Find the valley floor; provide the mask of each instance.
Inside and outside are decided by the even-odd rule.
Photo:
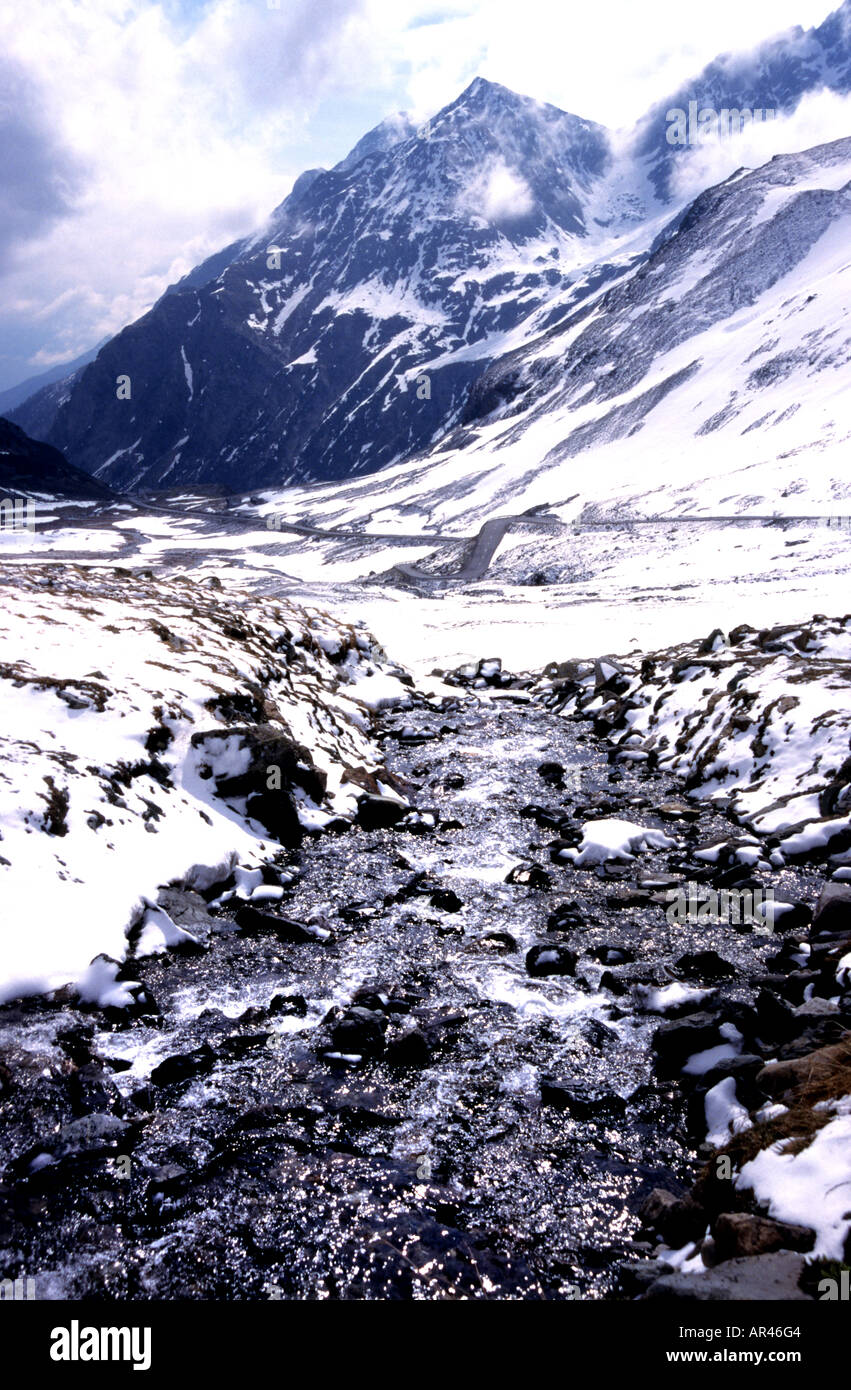
[[[165,905],[201,944],[130,963],[122,973],[144,984],[147,1002],[131,1019],[60,996],[6,1006],[0,1013],[5,1167],[4,1275],[35,1272],[37,1297],[202,1298],[597,1298],[630,1296],[669,1266],[649,1260],[652,1237],[639,1213],[655,1188],[682,1195],[701,1169],[702,1098],[721,1077],[762,975],[778,938],[725,926],[670,926],[660,905],[660,889],[703,871],[693,852],[699,842],[730,826],[710,808],[694,819],[670,803],[677,790],[667,778],[610,767],[582,729],[534,705],[493,698],[431,710],[384,721],[388,765],[438,818],[435,830],[348,830],[281,857],[281,867],[299,870],[282,898],[253,908],[191,892],[171,893]],[[598,869],[551,863],[543,844],[554,834],[542,805],[579,827],[587,817],[621,816],[666,829],[667,848]],[[717,1035],[682,1086],[654,1065],[653,1037],[665,1012],[708,1022]],[[530,973],[528,952],[542,944],[552,954],[576,952],[569,974]],[[805,869],[775,874],[775,883],[814,903],[821,875]],[[323,930],[321,939],[290,940],[292,921]],[[791,1297],[803,1260],[792,1254],[782,1295]],[[676,1241],[694,1254],[681,1233],[703,1236],[692,1215]],[[729,978],[718,978],[717,956],[729,963]],[[728,1205],[741,1204],[729,1182]]]
[[[35,1277],[37,1298],[430,1299],[812,1298],[849,1263],[851,935],[848,621],[807,621],[814,611],[840,612],[846,537],[751,531],[732,542],[593,537],[571,577],[527,583],[547,554],[508,547],[488,582],[435,595],[394,586],[368,549],[322,542],[325,582],[304,541],[285,541],[236,517],[79,514],[38,538],[7,537],[4,768],[3,871],[16,886],[0,1027],[0,1278]],[[665,905],[685,885],[776,893],[780,906],[763,924],[672,920]],[[263,748],[273,746],[302,829],[269,809]],[[616,650],[624,663],[576,660]]]

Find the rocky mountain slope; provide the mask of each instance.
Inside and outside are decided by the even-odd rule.
[[[61,382],[68,382],[69,378],[73,378],[79,370],[94,358],[105,339],[100,344],[69,362],[50,368],[0,392],[0,413],[7,414],[35,396],[44,393],[45,402],[51,398],[47,388]]]
[[[0,495],[11,496],[34,495],[105,500],[115,495],[109,487],[89,474],[72,466],[57,449],[28,437],[22,429],[7,419],[0,417]]]
[[[667,113],[673,109],[688,110],[689,103],[697,100],[699,110],[773,111],[777,117],[794,111],[804,95],[826,89],[843,95],[851,91],[851,6],[846,1],[821,24],[805,31],[799,25],[766,41],[750,53],[723,53],[677,91],[652,107],[639,123],[636,133],[636,152],[648,161],[651,182],[660,197],[669,197],[673,191],[681,148],[659,139],[659,131],[667,128]]]
[[[602,128],[478,79],[418,135],[397,120],[366,138],[340,166],[303,175],[262,233],[214,258],[166,295],[150,313],[112,340],[73,383],[48,432],[80,465],[127,489],[211,481],[234,487],[296,479],[338,478],[379,466],[426,442],[461,410],[469,385],[513,329],[564,284],[565,276],[605,238],[594,217],[618,218],[619,194],[603,186],[612,157]],[[44,397],[18,411],[18,419],[45,423]],[[117,379],[129,377],[129,397],[119,399]]]
[[[444,434],[468,407],[469,390],[495,358],[536,338],[645,257],[658,231],[676,210],[676,165],[692,152],[667,143],[666,112],[699,96],[702,105],[793,110],[803,95],[823,89],[849,91],[851,0],[816,30],[792,30],[747,55],[725,55],[647,114],[629,140],[616,140],[602,127],[479,79],[420,130],[398,115],[369,133],[336,168],[307,170],[258,234],[222,250],[173,287],[152,310],[102,348],[94,362],[44,389],[15,410],[16,421],[65,451],[75,464],[124,489],[211,483],[231,488],[344,479],[368,473],[419,451]]]
[[[270,494],[270,507],[285,516],[310,517],[317,526],[381,522],[390,531],[471,529],[499,511],[510,513],[545,505],[566,519],[633,510],[635,514],[846,513],[850,492],[844,460],[850,428],[843,391],[850,355],[851,266],[847,252],[851,215],[851,140],[845,139],[798,154],[777,157],[759,169],[741,172],[702,194],[662,231],[645,261],[489,368],[471,390],[460,424],[430,450],[380,473],[380,494],[371,479],[354,480],[334,489]]]

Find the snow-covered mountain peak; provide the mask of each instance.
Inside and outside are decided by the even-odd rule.
[[[364,158],[374,155],[384,155],[416,133],[417,126],[406,112],[398,112],[386,118],[359,140],[353,148],[334,168],[338,171],[345,172],[356,167]]]
[[[404,528],[473,529],[491,517],[570,500],[568,519],[588,505],[635,508],[639,515],[715,511],[723,514],[846,511],[849,492],[845,459],[850,435],[842,395],[851,353],[848,318],[851,307],[851,137],[803,152],[777,157],[755,171],[742,170],[696,198],[656,239],[648,256],[608,285],[596,286],[579,301],[574,286],[561,290],[522,345],[487,368],[473,387],[460,424],[425,455],[322,495],[292,496],[293,515],[307,507],[319,525],[354,526],[374,520],[379,497],[382,515],[404,519]]]
[[[693,138],[685,145],[672,144],[667,138],[669,113],[676,111],[688,112],[690,104],[715,113],[731,112],[734,129],[738,129],[740,112],[745,125],[792,114],[806,95],[826,89],[841,94],[851,93],[851,0],[845,0],[821,25],[805,30],[798,25],[768,39],[751,51],[721,54],[675,92],[653,105],[637,125],[634,146],[635,157],[646,162],[653,187],[658,197],[669,201],[676,196],[675,169],[693,146]]]
[[[425,122],[397,112],[369,131],[335,167],[304,172],[261,230],[212,257],[174,286],[148,314],[110,341],[78,376],[17,409],[15,420],[115,487],[136,488],[205,483],[239,489],[361,477],[445,440],[471,406],[471,390],[494,362],[560,330],[582,306],[616,283],[708,209],[677,177],[694,151],[666,139],[671,108],[792,111],[804,95],[827,85],[838,94],[851,90],[851,0],[815,29],[788,31],[746,54],[722,55],[682,89],[654,107],[627,143],[597,124],[481,77]],[[798,187],[807,168],[780,160],[768,181]],[[715,168],[697,186],[713,184],[708,199],[723,198],[723,172]],[[118,376],[132,380],[133,404],[115,398]],[[735,174],[752,202],[764,185]],[[723,239],[735,238],[729,220],[712,223]],[[810,200],[800,217],[818,216],[817,200]],[[633,364],[637,369],[649,342],[643,338]],[[475,400],[489,399],[491,374]]]
[[[50,428],[50,437],[89,470],[126,488],[167,485],[179,479],[238,486],[340,477],[381,466],[425,444],[457,419],[473,380],[522,324],[618,235],[618,217],[633,232],[635,207],[607,195],[611,150],[604,128],[479,78],[462,95],[418,128],[407,115],[395,115],[369,132],[337,166],[304,173],[261,231],[210,259],[170,291],[150,313],[112,340],[72,388]],[[131,378],[134,406],[115,398],[117,376]]]

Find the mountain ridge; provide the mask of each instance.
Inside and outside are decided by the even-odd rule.
[[[47,387],[11,413],[14,419],[67,453],[82,468],[125,489],[150,489],[178,485],[258,487],[341,481],[393,465],[447,439],[488,386],[497,389],[492,365],[566,319],[604,286],[618,282],[680,230],[692,202],[677,206],[673,173],[685,153],[665,140],[664,114],[673,102],[687,103],[699,82],[703,99],[788,110],[820,81],[851,90],[851,0],[819,26],[775,35],[748,55],[722,55],[638,122],[625,154],[606,128],[480,77],[421,127],[399,112],[373,127],[334,168],[305,170],[261,229],[217,252],[168,289],[147,314],[123,330],[70,379]],[[116,385],[127,377],[130,396],[119,397]]]

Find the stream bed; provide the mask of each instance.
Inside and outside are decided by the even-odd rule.
[[[136,1011],[85,1008],[69,991],[0,1009],[0,1255],[3,1277],[33,1277],[38,1298],[197,1299],[622,1299],[621,1266],[651,1253],[638,1213],[651,1189],[685,1190],[705,1159],[678,1081],[659,1074],[651,1039],[664,1018],[646,1008],[652,989],[682,978],[683,954],[715,950],[733,969],[723,978],[687,984],[746,1005],[779,939],[725,925],[670,925],[659,901],[665,887],[695,877],[697,843],[732,826],[717,809],[683,807],[674,783],[636,767],[611,765],[584,725],[512,694],[443,702],[384,717],[384,760],[423,813],[413,828],[331,830],[279,855],[265,899],[222,901],[173,889],[164,905],[203,945],[128,962],[121,974],[144,985]],[[580,869],[553,860],[552,840],[607,814],[661,829],[676,843],[624,862]],[[806,870],[782,871],[773,884],[814,899],[819,883]]]

